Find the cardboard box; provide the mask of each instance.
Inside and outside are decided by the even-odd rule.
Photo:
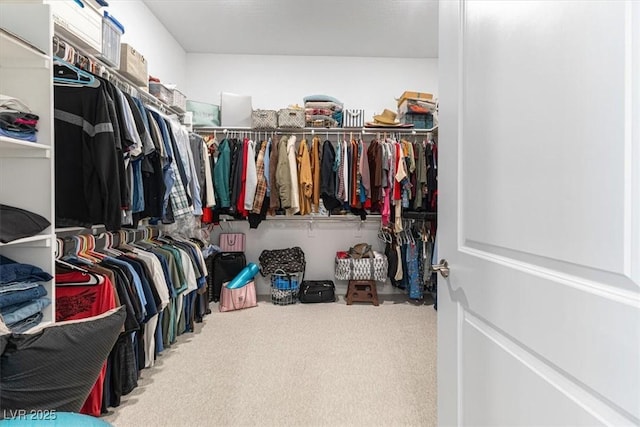
[[[123,75],[139,85],[146,87],[148,86],[148,73],[147,62],[143,55],[131,46],[125,43],[121,43],[120,60],[120,66],[119,70]]]
[[[433,98],[433,94],[410,91],[405,91],[401,96],[401,97],[397,99],[398,103],[397,104],[399,107],[406,99],[425,100],[432,100]]]

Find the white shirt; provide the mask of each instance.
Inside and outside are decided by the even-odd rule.
[[[258,181],[255,154],[255,142],[250,140],[248,143],[247,166],[246,174],[244,208],[250,211],[252,210]]]
[[[296,136],[291,136],[287,143],[287,154],[289,162],[290,173],[291,177],[292,188],[291,197],[291,207],[287,211],[287,215],[294,215],[300,211],[299,190],[299,186],[297,170],[297,156],[295,144],[297,139]]]

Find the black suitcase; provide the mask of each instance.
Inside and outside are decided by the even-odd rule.
[[[211,269],[211,280],[209,288],[209,300],[216,302],[220,301],[220,296],[223,283],[227,282],[234,278],[247,264],[245,254],[241,252],[221,252],[214,255],[213,257]]]
[[[336,301],[335,292],[335,284],[330,280],[308,280],[301,283],[299,291],[299,301],[302,303],[317,303],[334,302]]]

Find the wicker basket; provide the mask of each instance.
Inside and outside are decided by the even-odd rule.
[[[288,305],[295,304],[298,299],[299,288],[303,278],[303,272],[295,273],[285,273],[283,270],[275,273],[271,274],[271,300],[274,305]]]

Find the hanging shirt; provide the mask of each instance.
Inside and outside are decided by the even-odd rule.
[[[264,157],[264,174],[266,182],[266,196],[270,196],[271,192],[271,187],[270,164],[270,156],[272,148],[272,141],[270,137],[266,144],[266,149]]]
[[[291,196],[291,207],[287,211],[287,215],[293,215],[300,212],[299,187],[298,181],[297,166],[295,145],[297,137],[292,135],[287,142],[287,151],[289,170],[291,182],[290,192]]]
[[[229,185],[230,179],[231,157],[231,150],[229,146],[229,142],[226,138],[220,143],[218,159],[214,167],[214,180],[215,194],[217,198],[217,206],[220,208],[229,208],[231,203],[230,196],[230,189]]]
[[[284,209],[290,209],[293,203],[291,198],[292,190],[291,171],[290,173],[289,159],[287,151],[288,137],[283,136],[278,145],[278,162],[275,177],[276,175],[275,183],[277,190],[277,195],[280,198],[280,206]],[[272,195],[272,202],[275,197],[276,195]]]
[[[205,179],[205,203],[204,201],[206,207],[213,207],[216,205],[214,188],[211,165],[208,148],[205,142],[202,140],[201,147],[201,155],[203,160]]]
[[[310,164],[312,176],[313,184],[312,208],[312,212],[316,213],[319,211],[320,193],[321,166],[320,161],[320,138],[316,136],[312,141],[312,147],[310,157]]]
[[[237,211],[242,217],[246,217],[249,214],[245,207],[245,197],[247,189],[247,178],[248,166],[249,158],[248,160],[250,142],[246,137],[242,144],[241,158],[242,158],[240,175],[241,179],[241,184],[236,205],[237,207]]]
[[[247,164],[246,188],[244,200],[244,206],[245,210],[250,211],[253,209],[255,195],[258,183],[258,176],[255,155],[255,142],[251,140],[248,141]]]
[[[196,215],[202,215],[202,206],[200,188],[197,179],[198,174],[195,168],[193,157],[189,140],[189,136],[186,130],[175,116],[170,116],[169,121],[175,141],[175,145],[178,150],[182,168],[184,172],[183,183],[185,188],[185,192],[189,195],[193,208],[189,213]]]
[[[311,166],[308,147],[305,139],[303,139],[300,144],[297,155],[297,168],[299,184],[299,195],[300,215],[307,215],[311,213],[311,203],[313,195],[313,183],[311,170]]]
[[[344,196],[343,201],[348,203],[349,201],[350,190],[349,183],[349,163],[350,165],[348,150],[349,145],[346,141],[342,141],[342,156],[341,161],[343,164],[342,173],[342,177],[344,184]]]
[[[118,174],[118,155],[116,149],[114,131],[109,115],[106,92],[103,87],[72,87],[54,85],[55,144],[56,148],[55,165],[55,204],[56,226],[90,226],[96,224],[104,224],[108,230],[118,230],[121,225],[121,204],[120,181]]]
[[[268,142],[263,141],[260,148],[256,164],[256,172],[257,178],[256,189],[252,211],[255,215],[261,213],[263,202],[267,194],[267,174],[265,174],[265,160],[269,157],[265,155],[266,153]]]
[[[84,319],[102,314],[116,307],[114,286],[107,276],[101,276],[102,284],[88,285],[75,284],[86,282],[86,274],[80,272],[56,273],[56,285],[75,283],[72,286],[56,286],[56,321]],[[103,388],[106,371],[106,362],[105,362],[96,381],[80,411],[81,413],[100,417],[103,397]]]

